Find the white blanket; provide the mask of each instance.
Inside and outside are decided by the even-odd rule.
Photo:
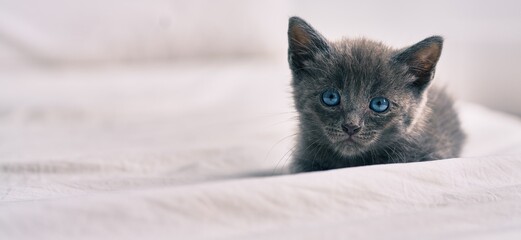
[[[288,163],[294,143],[295,123],[289,85],[289,73],[284,63],[244,62],[240,63],[167,65],[143,67],[41,69],[0,73],[0,168],[0,239],[319,239],[521,239],[521,122],[516,118],[467,103],[457,104],[469,139],[462,158],[417,163],[370,166],[292,175],[281,175]]]

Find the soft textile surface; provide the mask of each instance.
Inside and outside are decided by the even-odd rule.
[[[458,107],[469,138],[462,158],[416,163],[371,166],[283,176],[294,143],[295,123],[289,88],[289,73],[284,63],[242,62],[236,63],[167,65],[143,67],[43,69],[1,73],[0,104],[0,239],[292,239],[520,239],[521,232],[521,123],[518,119],[468,103],[459,103]]]

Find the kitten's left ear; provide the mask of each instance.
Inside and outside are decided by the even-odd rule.
[[[298,17],[292,17],[289,19],[288,36],[288,41],[289,45],[288,50],[288,59],[291,69],[296,73],[302,71],[305,67],[307,61],[312,61],[317,53],[322,52],[328,52],[330,47],[327,40],[317,31],[310,25],[302,19]]]
[[[433,79],[436,65],[440,57],[443,45],[443,38],[440,36],[433,36],[423,40],[416,44],[398,53],[394,58],[395,61],[406,64],[410,73],[415,76],[415,80],[412,84],[422,90],[427,87],[431,80]]]

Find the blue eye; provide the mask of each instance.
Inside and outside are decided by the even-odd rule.
[[[335,106],[339,104],[340,102],[340,94],[335,90],[326,90],[326,91],[322,93],[322,101],[325,105],[330,106]]]
[[[370,102],[370,108],[374,111],[378,113],[380,113],[385,112],[389,107],[390,105],[389,100],[383,97],[374,97]]]

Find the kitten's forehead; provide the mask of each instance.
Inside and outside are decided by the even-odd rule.
[[[351,95],[367,95],[387,86],[386,80],[390,72],[390,60],[394,50],[386,46],[381,43],[365,39],[357,39],[353,40],[344,40],[334,43],[335,50],[332,57],[338,74],[343,76],[338,76],[341,80],[342,88]]]
[[[379,71],[383,71],[388,66],[391,56],[394,51],[380,42],[377,42],[365,39],[357,39],[353,40],[344,40],[334,43],[335,49],[336,50],[333,57],[340,66],[338,67],[344,67],[352,74],[363,76],[367,75],[370,76],[375,74]]]

